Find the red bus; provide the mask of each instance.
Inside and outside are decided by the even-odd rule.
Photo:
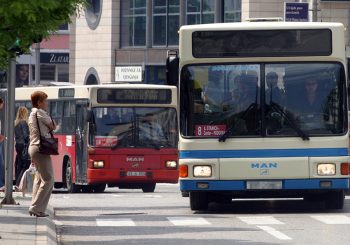
[[[103,192],[106,186],[124,188],[139,188],[146,192],[154,192],[157,183],[178,183],[178,142],[177,119],[177,87],[164,85],[128,84],[112,84],[110,85],[72,86],[58,86],[17,88],[15,107],[24,106],[31,109],[30,94],[37,90],[41,90],[48,94],[49,106],[49,112],[58,126],[54,134],[59,140],[59,155],[52,157],[55,176],[55,188],[67,188],[69,192]]]

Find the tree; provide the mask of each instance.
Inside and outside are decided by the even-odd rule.
[[[82,9],[86,4],[87,0],[0,0],[0,70],[7,67],[9,58],[13,57],[22,52],[27,52],[32,44],[46,38],[58,29],[60,25],[70,21],[70,17]]]

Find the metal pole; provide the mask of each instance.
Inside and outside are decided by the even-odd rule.
[[[40,83],[40,43],[36,43],[35,46],[35,56],[36,54],[35,59],[36,57],[35,64],[35,85],[39,85]]]
[[[5,196],[1,203],[2,204],[15,204],[12,193],[13,181],[13,169],[14,137],[14,126],[15,96],[16,66],[16,62],[15,57],[10,59],[9,69],[8,90],[7,99],[6,122],[7,120],[6,127],[5,136],[7,137],[5,143],[5,185],[6,186],[5,191]]]

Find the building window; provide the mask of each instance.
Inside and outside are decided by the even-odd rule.
[[[186,12],[187,18],[187,24],[189,25],[193,24],[197,24],[214,23],[215,1],[209,0],[187,0]]]
[[[59,26],[58,30],[61,31],[68,31],[68,23],[67,22]]]
[[[57,81],[60,82],[69,82],[69,65],[67,64],[58,64],[57,67]]]
[[[123,47],[146,46],[146,1],[142,0],[122,0],[121,3],[121,46]]]
[[[241,0],[225,0],[224,3],[224,11],[225,9],[224,16],[224,22],[240,22],[241,20]]]
[[[166,70],[165,66],[146,66],[145,69],[145,74],[144,83],[151,84],[166,84]]]
[[[95,30],[99,24],[102,12],[102,4],[103,0],[88,0],[87,2],[87,6],[85,10],[85,15],[87,23],[90,28],[90,29]]]
[[[167,1],[159,0],[153,0],[153,46],[159,46],[178,45],[178,40],[179,18],[179,0],[165,0]]]

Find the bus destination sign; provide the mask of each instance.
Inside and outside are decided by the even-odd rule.
[[[172,99],[171,96],[171,90],[167,89],[99,89],[97,92],[97,99],[98,103],[111,103],[132,104],[170,104]]]
[[[74,98],[74,88],[62,88],[64,89],[59,89],[58,93],[58,97],[61,98]]]

